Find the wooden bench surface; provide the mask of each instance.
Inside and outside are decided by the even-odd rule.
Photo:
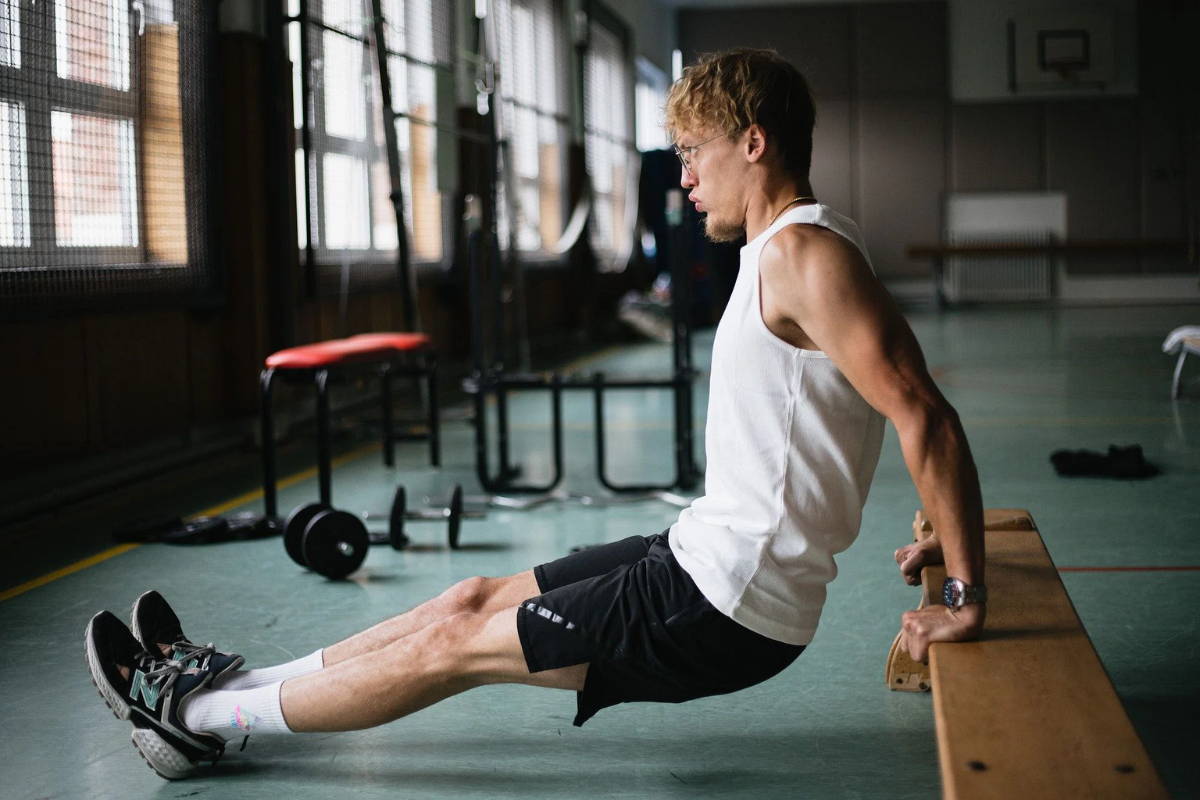
[[[929,662],[943,789],[945,798],[1164,798],[1168,796],[1073,606],[1030,515],[1018,509],[990,509],[986,516],[988,615],[983,636],[977,642],[932,645]],[[945,569],[931,567],[923,575],[927,603],[936,602]],[[913,527],[929,529],[920,514]]]

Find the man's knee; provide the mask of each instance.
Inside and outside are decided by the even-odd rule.
[[[530,571],[511,576],[499,578],[473,577],[465,579],[451,586],[442,596],[451,614],[493,612],[512,606],[537,593],[537,584]]]
[[[477,613],[485,607],[493,588],[490,584],[491,579],[475,576],[463,580],[453,585],[443,593],[442,598],[448,607],[451,614]]]

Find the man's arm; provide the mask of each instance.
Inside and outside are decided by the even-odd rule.
[[[913,584],[913,567],[938,561],[938,544],[949,575],[974,586],[985,583],[982,505],[978,476],[958,416],[929,376],[918,342],[894,302],[875,277],[859,252],[837,234],[805,226],[790,226],[771,239],[760,256],[765,321],[795,324],[833,361],[865,400],[895,425],[907,467],[936,534],[934,542],[898,550],[897,560],[910,562],[906,578]],[[953,611],[941,604],[903,614],[903,629],[910,654],[917,660],[925,660],[929,643],[975,638],[983,628],[984,606],[975,603]]]

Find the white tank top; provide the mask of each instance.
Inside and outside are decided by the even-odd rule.
[[[856,223],[821,204],[790,209],[741,250],[739,275],[714,337],[706,431],[705,494],[685,509],[670,530],[669,542],[678,561],[715,608],[756,633],[790,644],[808,644],[814,636],[826,595],[826,586],[837,574],[833,556],[853,544],[881,448],[884,418],[861,397],[824,352],[795,348],[770,332],[761,316],[759,258],[764,245],[784,226],[801,223],[823,226],[852,242],[868,258]]]

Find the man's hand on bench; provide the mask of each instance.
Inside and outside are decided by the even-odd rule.
[[[902,614],[902,645],[909,653],[913,660],[924,663],[927,659],[929,646],[935,642],[953,642],[977,639],[983,629],[986,615],[986,604],[968,604],[954,611],[939,603],[914,610]]]
[[[900,548],[895,551],[894,556],[906,584],[913,586],[920,585],[921,581],[921,571],[925,566],[944,563],[941,545],[933,535],[927,538]]]

